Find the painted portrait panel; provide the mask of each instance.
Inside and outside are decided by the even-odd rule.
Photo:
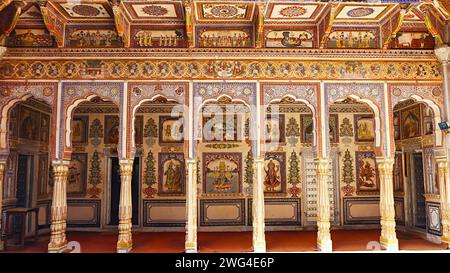
[[[314,42],[314,36],[312,30],[270,30],[265,33],[265,47],[270,48],[313,48]]]
[[[67,30],[67,46],[70,47],[122,47],[122,40],[114,29],[85,29],[71,28]]]
[[[183,29],[172,30],[156,29],[139,29],[135,30],[134,39],[134,43],[135,47],[142,47],[146,48],[155,47],[157,48],[162,47],[186,47],[186,41]]]
[[[41,113],[40,132],[40,141],[46,143],[50,142],[49,141],[50,129],[50,115],[42,113]]]
[[[161,144],[166,143],[182,143],[184,138],[183,137],[183,119],[182,117],[160,116],[159,117],[159,141]]]
[[[402,110],[401,115],[401,127],[402,139],[404,139],[418,137],[421,135],[421,116],[420,105],[418,105]]]
[[[159,195],[185,195],[185,172],[184,153],[160,153],[158,157],[158,164],[159,168],[158,173],[159,177],[158,182]]]
[[[143,116],[137,116],[135,117],[134,132],[134,140],[136,145],[142,145],[143,143]]]
[[[207,48],[213,47],[214,48],[220,47],[221,48],[247,48],[252,46],[252,39],[251,30],[243,28],[237,29],[210,28],[209,28],[205,29],[199,29],[197,33],[198,33],[198,39],[197,43],[198,47]]]
[[[312,144],[313,143],[314,133],[315,133],[312,115],[301,115],[301,116],[302,143],[308,143]],[[330,114],[329,117],[329,133],[330,143],[338,143],[339,139],[338,128],[338,115],[336,114]]]
[[[358,142],[373,142],[375,138],[375,128],[374,119],[372,115],[354,115],[355,129],[355,141]]]
[[[379,180],[378,169],[376,163],[376,158],[374,152],[355,152],[356,166],[357,188],[357,193],[368,193],[366,194],[374,193],[378,193],[379,189]]]
[[[67,184],[67,194],[73,196],[84,196],[86,192],[87,172],[87,153],[72,153],[71,161],[69,167],[69,172]]]
[[[265,138],[266,142],[273,143],[284,143],[286,142],[285,137],[285,118],[284,114],[279,114],[275,115],[267,115],[266,118],[266,123]]]
[[[104,125],[105,123],[104,132],[104,143],[107,144],[116,144],[117,146],[119,139],[119,125],[120,121],[118,116],[114,115],[115,116],[107,115],[105,117]]]
[[[430,34],[426,32],[397,32],[395,39],[392,40],[392,48],[399,49],[434,49],[435,45],[434,37]]]
[[[373,32],[367,31],[335,31],[331,32],[327,40],[327,47],[330,48],[377,48],[377,41],[376,36]]]
[[[30,108],[21,105],[20,110],[20,115],[19,122],[20,126],[19,131],[19,137],[25,139],[38,141],[40,137],[39,135],[40,129],[40,112],[34,110]]]
[[[237,194],[241,192],[242,158],[241,153],[203,153],[203,192],[207,194]]]
[[[265,154],[264,171],[264,192],[269,194],[272,193],[282,193],[286,192],[286,169],[285,165],[286,159],[286,154],[283,152],[269,152]]]
[[[213,114],[210,116],[203,115],[203,140],[206,142],[213,142],[220,141],[218,142],[234,141],[238,141],[238,114],[233,114],[226,115],[220,114]]]
[[[74,143],[78,143],[83,144],[88,142],[88,134],[89,116],[85,115],[75,115],[72,121],[72,142]]]

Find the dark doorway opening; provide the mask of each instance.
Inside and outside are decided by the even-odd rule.
[[[413,204],[413,218],[414,226],[418,228],[425,229],[426,227],[426,211],[424,182],[423,165],[423,159],[421,151],[420,153],[413,153],[412,158],[412,163],[414,172],[413,173],[413,188],[412,192]]]

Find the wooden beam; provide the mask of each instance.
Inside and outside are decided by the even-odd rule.
[[[424,16],[424,22],[427,28],[431,35],[435,38],[439,45],[444,43],[444,41],[442,37],[439,32],[433,24],[432,19],[431,21],[430,8],[432,8],[428,5],[424,7],[422,11]]]
[[[37,2],[40,8],[43,17],[44,23],[46,27],[50,34],[54,37],[58,47],[64,47],[64,35],[65,25],[55,14],[51,13],[47,6],[47,1],[39,1]]]
[[[194,30],[193,10],[193,5],[192,1],[188,0],[184,0],[183,3],[185,14],[185,26],[186,36],[188,47],[192,48],[195,47],[195,43],[193,34]]]
[[[0,3],[0,11],[1,11],[13,1],[11,0],[1,0]]]
[[[264,43],[264,19],[265,15],[266,3],[263,3],[259,2],[255,4],[257,4],[258,12],[257,18],[256,35],[256,42],[255,44],[256,48],[262,48]]]
[[[402,8],[399,13],[399,18],[396,26],[392,26],[392,30],[390,34],[385,41],[383,45],[383,49],[387,49],[389,46],[389,45],[393,38],[395,38],[403,23],[404,17],[406,13],[411,9],[409,8]],[[392,21],[392,18],[391,19]]]
[[[130,23],[127,19],[127,18],[125,14],[123,3],[122,5],[119,1],[112,1],[111,3],[113,11],[116,30],[118,34],[122,39],[124,44],[124,47],[128,48],[131,46],[130,27]]]
[[[0,44],[5,44],[5,40],[14,29],[17,23],[19,17],[21,13],[22,2],[16,2],[18,3],[13,3],[5,7],[0,13]]]
[[[339,6],[339,3],[331,3],[330,16],[330,17],[329,21],[325,30],[324,36],[321,39],[320,45],[320,49],[323,49],[328,38],[330,34],[332,29],[333,23],[337,14],[336,13],[337,10]]]

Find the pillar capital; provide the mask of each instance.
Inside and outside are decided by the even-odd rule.
[[[446,64],[449,62],[450,58],[450,47],[447,45],[434,49],[435,53],[435,54],[437,58],[442,64]]]

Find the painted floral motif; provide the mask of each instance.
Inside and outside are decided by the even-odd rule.
[[[144,7],[143,6],[142,11],[145,13],[151,16],[163,16],[167,14],[168,12],[168,10],[164,7],[156,5],[149,5]]]
[[[89,176],[89,184],[93,186],[91,188],[89,191],[90,196],[91,194],[91,198],[98,198],[98,194],[102,192],[101,191],[97,186],[101,183],[102,179],[101,174],[101,161],[97,150],[96,149],[93,153],[90,163]]]
[[[353,127],[348,118],[344,118],[342,123],[340,127],[340,136],[343,137],[353,137]]]
[[[233,17],[238,13],[238,9],[236,7],[229,5],[219,5],[211,8],[211,13],[217,17]]]
[[[245,170],[244,183],[248,184],[252,184],[253,182],[254,169],[253,162],[253,155],[252,150],[249,150],[245,159]]]
[[[369,7],[360,7],[352,9],[347,12],[347,16],[355,18],[360,17],[365,17],[370,15],[374,13],[374,9]]]
[[[345,152],[343,162],[343,182],[347,185],[342,188],[345,194],[345,196],[352,196],[353,191],[349,188],[355,189],[350,185],[355,181],[354,177],[353,166],[353,161],[349,150],[347,149]]]
[[[303,15],[306,13],[306,9],[300,6],[290,6],[280,10],[280,15],[291,18],[298,17]]]
[[[156,176],[155,160],[152,151],[149,151],[145,160],[145,166],[144,177],[143,181],[148,187],[144,190],[144,194],[145,192],[147,198],[152,198],[155,193],[156,195],[157,190],[153,188],[153,185],[157,183]]]
[[[288,179],[288,183],[292,185],[292,186],[289,190],[293,198],[294,197],[298,197],[298,194],[300,194],[300,188],[296,186],[301,183],[301,178],[299,166],[299,162],[298,157],[295,151],[293,151],[289,159]]]
[[[72,11],[77,14],[82,16],[89,17],[95,17],[100,14],[100,11],[96,8],[92,6],[88,5],[76,5],[72,7]]]

